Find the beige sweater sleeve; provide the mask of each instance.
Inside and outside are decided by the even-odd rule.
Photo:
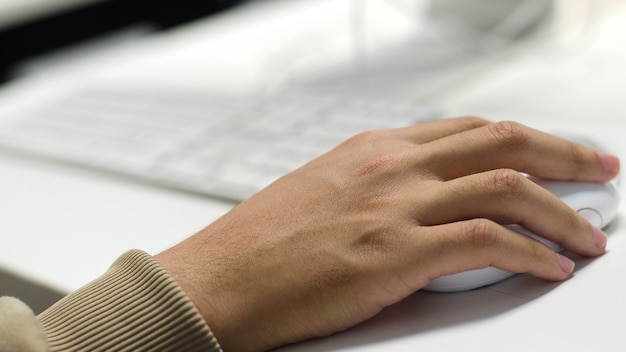
[[[40,322],[46,334],[52,352],[90,351],[157,351],[161,352],[174,351],[178,352],[193,351],[221,351],[220,346],[195,307],[180,287],[162,267],[147,253],[133,249],[121,256],[103,276],[64,298],[38,316]]]
[[[18,299],[11,297],[0,297],[0,351],[5,352],[47,352],[48,348],[46,338],[40,325],[31,309]]]

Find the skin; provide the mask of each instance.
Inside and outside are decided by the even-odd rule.
[[[510,230],[500,224],[520,224],[578,254],[593,257],[605,252],[607,237],[557,198],[525,177],[521,173],[549,179],[603,182],[614,178],[619,170],[619,159],[513,122],[491,122],[473,116],[426,123],[399,129],[362,133],[284,177],[236,207],[200,232],[156,257],[186,291],[226,351],[260,351],[307,339],[329,335],[360,323],[418,290],[439,276],[489,266],[555,281],[568,279],[574,271],[574,262],[535,241]]]

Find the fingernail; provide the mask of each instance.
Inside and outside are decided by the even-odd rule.
[[[562,271],[568,274],[572,274],[574,270],[575,266],[575,263],[571,260],[563,255],[557,254],[559,262],[560,267]]]
[[[597,248],[604,249],[606,246],[608,238],[607,234],[598,228],[594,228],[594,230],[592,238],[593,242]]]
[[[620,166],[620,162],[619,158],[611,154],[600,152],[598,152],[598,155],[601,161],[603,167],[606,172],[612,175],[618,174]]]

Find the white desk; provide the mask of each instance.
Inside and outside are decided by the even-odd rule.
[[[621,217],[610,229],[609,253],[595,260],[577,258],[576,277],[559,285],[521,275],[488,288],[460,294],[418,293],[362,325],[335,336],[285,348],[284,351],[403,351],[426,350],[527,351],[557,351],[622,350],[622,333],[626,311],[626,283],[621,274],[626,271],[626,228]],[[104,271],[117,256],[128,248],[141,248],[154,253],[188,236],[228,210],[229,204],[155,188],[76,169],[0,153],[0,248],[0,265],[66,290],[75,289]],[[282,30],[287,27],[310,28],[323,22],[325,31],[310,31],[304,45],[318,45],[314,50],[326,60],[346,48],[345,36],[337,35],[337,28],[343,28],[347,1],[317,0],[285,4],[266,11],[264,20],[256,15],[266,5],[259,5],[172,34],[91,57],[5,87],[0,92],[0,107],[13,110],[87,80],[143,79],[158,82],[182,80],[203,85],[211,83],[226,90],[269,90],[282,87],[287,81],[276,61],[262,60],[278,52],[285,54],[286,43],[295,43],[296,33]],[[546,47],[510,58],[473,80],[461,81],[456,88],[429,99],[433,104],[447,108],[450,114],[472,113],[495,119],[513,119],[546,129],[560,128],[594,136],[617,154],[626,154],[624,121],[626,73],[626,51],[622,46],[626,32],[626,12],[617,10],[590,35],[557,49]],[[293,50],[294,57],[303,59],[291,69],[309,69],[318,62]],[[190,62],[185,71],[173,70],[181,60]],[[170,48],[164,55],[163,46]]]

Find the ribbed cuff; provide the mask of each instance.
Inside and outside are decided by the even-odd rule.
[[[147,253],[137,250],[132,250],[121,256],[103,276],[64,298],[38,316],[48,338],[51,351],[65,352],[80,351],[157,351],[161,352],[174,351],[178,352],[189,351],[221,351],[219,344],[193,304],[172,277]]]

